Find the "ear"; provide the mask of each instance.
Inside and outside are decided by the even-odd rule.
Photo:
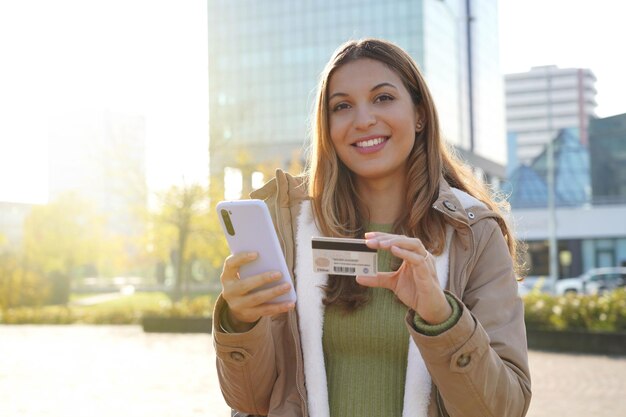
[[[419,105],[415,107],[415,129],[416,133],[419,133],[423,131],[426,125],[425,117],[426,113],[424,110],[422,105]]]

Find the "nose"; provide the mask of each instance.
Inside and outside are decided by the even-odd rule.
[[[360,130],[365,130],[375,124],[377,120],[375,114],[371,110],[369,106],[359,106],[357,109],[355,123],[355,127]]]

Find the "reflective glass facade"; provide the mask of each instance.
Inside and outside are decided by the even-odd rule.
[[[601,202],[626,202],[626,113],[602,119],[591,119],[590,123],[589,134],[591,165],[591,177],[594,201]]]
[[[557,208],[555,212],[559,278],[577,276],[592,268],[611,266],[626,266],[626,231],[623,220],[626,213],[626,131],[626,114],[603,119],[591,119],[589,126],[589,148],[580,143],[577,129],[562,130],[554,141],[554,147],[556,202]],[[516,222],[517,232],[527,236],[528,249],[526,262],[529,268],[528,274],[532,276],[547,276],[549,272],[549,253],[547,212],[547,156],[545,146],[543,152],[527,165],[522,164],[510,174],[510,179],[502,188],[509,196]]]
[[[580,142],[577,129],[563,129],[553,141],[554,153],[555,185],[555,204],[559,206],[578,206],[590,202],[591,193],[589,159],[589,152]],[[509,201],[514,208],[547,207],[548,188],[547,183],[547,147],[541,154],[534,159],[530,165],[520,165],[512,174],[509,180],[502,187],[503,191],[509,195]]]
[[[378,37],[393,41],[408,51],[422,68],[433,92],[439,111],[444,135],[452,144],[469,149],[466,48],[465,40],[466,30],[465,0],[392,0],[384,2],[373,0],[357,0],[338,2],[327,0],[305,1],[281,0],[209,0],[209,79],[211,172],[220,172],[223,166],[234,159],[234,153],[243,148],[257,160],[277,160],[284,165],[295,151],[307,146],[310,116],[319,74],[335,49],[346,40],[367,37]],[[498,48],[492,46],[497,35],[497,10],[495,0],[481,0],[476,2],[474,17],[481,16],[472,27],[481,27],[475,42],[486,42],[489,46],[484,48],[477,44],[474,66],[479,94],[475,97],[476,107],[487,106],[477,111],[477,131],[481,138],[476,148],[482,156],[504,163],[505,150],[502,83],[500,73],[492,73],[498,66]]]

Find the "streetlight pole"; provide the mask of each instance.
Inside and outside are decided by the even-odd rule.
[[[472,26],[474,18],[472,14],[471,0],[466,0],[465,4],[466,12],[466,31],[467,53],[467,65],[468,87],[468,101],[469,123],[469,130],[470,150],[473,154],[475,147],[475,133],[474,98],[473,83],[474,79],[473,68],[473,63]]]
[[[468,114],[469,118],[467,127],[464,121],[464,111],[462,93],[464,91],[463,86],[462,65],[464,65],[461,53],[461,42],[462,30],[461,26],[463,19],[460,3],[455,6],[451,6],[446,0],[437,0],[444,8],[450,19],[454,27],[454,44],[455,66],[457,86],[458,90],[456,99],[457,105],[458,134],[465,142],[465,129],[468,129],[469,150],[474,153],[473,124],[473,118],[471,85],[471,81],[468,81],[467,90],[468,88]],[[468,79],[471,80],[471,75],[468,74]],[[466,41],[469,42],[469,37]],[[468,53],[471,51],[468,48]],[[471,58],[468,55],[468,60]]]
[[[547,148],[547,193],[549,254],[549,265],[550,287],[553,293],[556,291],[556,282],[558,278],[558,256],[556,231],[557,223],[556,219],[555,184],[555,154],[553,132],[553,121],[551,97],[551,92],[552,86],[550,68],[547,68],[547,113],[548,129],[550,136]]]

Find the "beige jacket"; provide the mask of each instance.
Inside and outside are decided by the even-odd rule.
[[[427,416],[517,417],[526,415],[531,395],[522,301],[517,294],[517,286],[509,253],[498,223],[503,220],[492,211],[480,206],[465,210],[448,185],[442,180],[438,199],[432,209],[440,211],[455,229],[449,252],[449,275],[446,289],[460,299],[464,306],[462,316],[454,327],[437,336],[427,336],[417,333],[412,326],[412,310],[407,313],[407,328],[425,363],[433,382]],[[217,359],[217,369],[223,395],[230,407],[246,413],[279,417],[309,416],[302,353],[297,314],[294,310],[286,314],[263,318],[247,333],[223,333],[220,318],[226,303],[220,296],[215,306],[213,336]],[[301,178],[296,178],[278,170],[275,179],[251,196],[267,201],[292,277],[295,265],[295,228],[301,203],[308,198]]]

